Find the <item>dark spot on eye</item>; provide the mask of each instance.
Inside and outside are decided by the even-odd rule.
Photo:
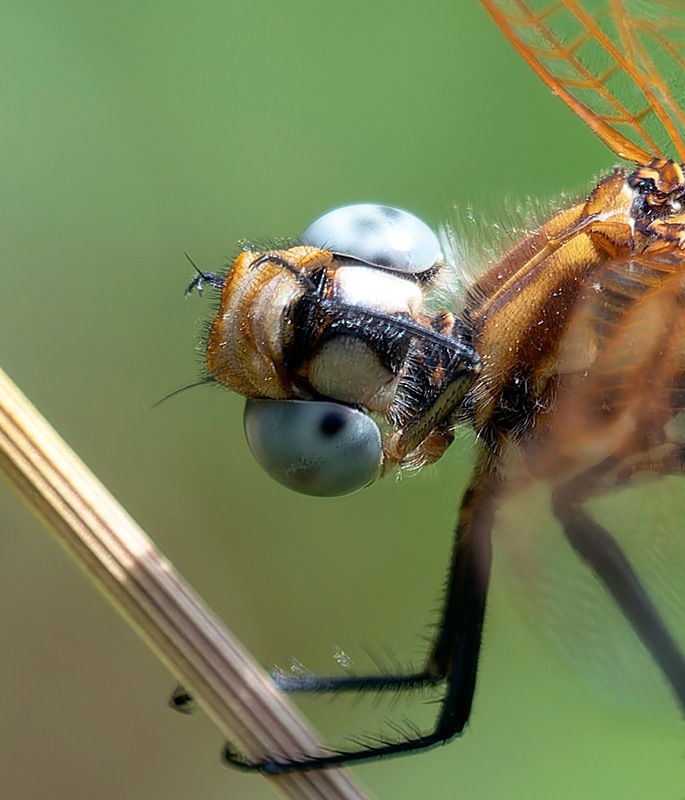
[[[356,237],[362,237],[366,234],[375,234],[379,227],[378,220],[374,217],[364,217],[366,218],[361,218],[355,221],[353,225],[353,232]]]
[[[320,422],[320,430],[323,435],[327,437],[332,437],[336,435],[344,428],[346,423],[345,416],[342,412],[334,411],[330,411],[324,415]]]

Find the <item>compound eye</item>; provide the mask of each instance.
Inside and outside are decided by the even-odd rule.
[[[288,488],[301,493],[318,496],[339,496],[359,490],[370,483],[378,476],[383,457],[380,431],[375,421],[360,411],[334,402],[286,400],[260,400],[248,399],[245,406],[244,429],[248,445],[257,462],[276,481]]]
[[[442,264],[444,260],[437,237],[425,223],[409,212],[394,207],[372,204],[358,204],[335,209],[325,214],[309,225],[300,238],[301,243],[357,259],[372,265],[384,267],[401,273],[418,274]]]

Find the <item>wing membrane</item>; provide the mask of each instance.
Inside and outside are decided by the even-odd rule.
[[[658,157],[685,159],[685,4],[679,0],[482,0],[483,4],[507,37],[544,82],[620,157],[643,165]]]
[[[663,257],[641,254],[622,262],[610,259],[588,277],[570,318],[560,362],[566,365],[559,375],[555,406],[540,416],[538,428],[521,445],[529,472],[500,508],[498,547],[508,555],[509,575],[528,614],[541,621],[575,669],[584,662],[604,690],[616,690],[620,700],[643,693],[646,707],[654,702],[665,709],[673,699],[658,670],[609,595],[572,550],[551,510],[550,492],[579,474],[586,475],[583,509],[613,537],[631,563],[673,637],[685,653],[685,496],[683,482],[685,443],[685,309],[682,302],[684,257],[676,250]],[[589,366],[583,359],[574,364],[574,352],[596,354]]]
[[[497,581],[502,581],[510,607],[522,617],[530,629],[581,682],[589,683],[602,695],[631,710],[676,720],[679,713],[671,692],[659,670],[608,593],[570,547],[549,508],[548,488],[538,484],[512,496],[501,507],[495,536]],[[681,477],[665,477],[641,486],[636,485],[591,501],[586,508],[620,543],[676,640],[685,650],[685,545],[674,520],[684,518],[685,502]]]

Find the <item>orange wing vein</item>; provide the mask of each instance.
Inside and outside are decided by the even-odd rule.
[[[481,0],[484,6],[514,46],[544,82],[620,157],[638,164],[645,164],[656,158],[677,157],[680,162],[685,160],[685,4],[680,0],[505,0]]]

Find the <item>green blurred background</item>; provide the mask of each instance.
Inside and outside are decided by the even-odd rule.
[[[333,649],[342,647],[363,668],[369,649],[417,662],[438,602],[456,505],[470,462],[469,441],[454,447],[439,468],[398,484],[389,481],[351,498],[321,502],[288,494],[259,473],[242,442],[242,400],[223,391],[196,389],[151,410],[154,401],[197,376],[196,332],[209,304],[182,296],[191,271],[182,251],[210,270],[235,255],[237,240],[295,236],[323,210],[354,201],[380,201],[407,207],[435,225],[472,206],[474,219],[495,218],[506,203],[585,190],[614,158],[532,75],[475,1],[319,3],[312,0],[229,2],[26,0],[0,3],[0,172],[4,277],[0,303],[0,363],[262,663],[287,665],[293,656],[315,671],[331,670]],[[174,680],[10,492],[0,490],[0,684],[3,694],[0,734],[0,796],[4,799],[272,798],[276,793],[264,780],[231,772],[219,762],[221,736],[201,714],[185,719],[165,707]],[[647,718],[611,704],[547,651],[545,639],[523,620],[496,573],[473,721],[462,741],[425,755],[360,767],[356,773],[378,798],[681,798],[685,733],[680,723]],[[401,719],[412,708],[401,701],[393,708],[337,701],[305,706],[335,741],[352,725],[374,732],[385,714]]]

